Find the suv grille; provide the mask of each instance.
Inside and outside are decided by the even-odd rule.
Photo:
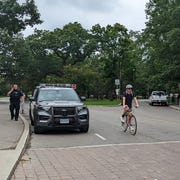
[[[71,115],[75,115],[76,114],[76,110],[75,107],[54,107],[53,110],[54,115],[66,116]]]

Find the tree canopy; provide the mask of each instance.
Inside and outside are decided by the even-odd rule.
[[[2,0],[0,4],[0,39],[0,84],[4,83],[7,85],[16,81],[27,93],[40,83],[76,83],[78,92],[82,95],[88,96],[93,95],[98,98],[105,97],[114,98],[116,88],[120,88],[121,93],[127,83],[132,83],[139,95],[147,96],[151,90],[165,90],[168,92],[179,92],[178,83],[180,83],[180,10],[180,4],[178,0],[150,0],[146,5],[146,14],[147,18],[146,27],[142,32],[135,32],[118,23],[103,27],[99,24],[93,25],[90,30],[84,29],[80,23],[76,22],[71,22],[67,24],[62,28],[58,27],[52,31],[44,30],[37,30],[31,35],[25,38],[21,33],[26,27],[41,23],[40,15],[33,0],[26,0],[24,4],[19,4],[17,0]],[[114,79],[120,79],[120,86],[115,86]],[[0,93],[5,90],[1,88]]]
[[[148,20],[146,24],[146,28],[142,34],[143,40],[143,60],[147,67],[146,72],[148,76],[148,83],[150,88],[163,88],[169,90],[178,89],[177,85],[180,81],[180,50],[179,52],[180,44],[180,2],[177,0],[150,0],[146,7],[146,13]]]
[[[4,0],[0,1],[0,29],[8,32],[9,35],[12,35],[17,33],[25,29],[28,25],[31,26],[35,25],[36,24],[42,23],[42,21],[40,19],[40,15],[35,4],[34,0],[26,0],[26,3],[24,3],[21,5],[16,1],[18,0]]]

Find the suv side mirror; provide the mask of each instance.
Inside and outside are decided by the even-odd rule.
[[[81,101],[86,101],[86,97],[85,96],[81,96]]]
[[[28,95],[28,97],[30,101],[34,101],[34,97],[32,95]]]

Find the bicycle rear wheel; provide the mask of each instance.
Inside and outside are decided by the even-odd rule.
[[[137,121],[135,116],[133,115],[131,118],[131,122],[129,128],[130,126],[130,133],[133,135],[135,135],[137,131]]]
[[[125,121],[123,122],[121,122],[121,127],[124,132],[126,132],[128,128],[127,122],[127,118],[129,117],[125,116],[124,119],[125,117]]]

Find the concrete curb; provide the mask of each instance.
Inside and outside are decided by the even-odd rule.
[[[7,100],[0,100],[0,104],[8,104],[10,102]]]
[[[180,107],[176,106],[170,105],[170,107],[176,110],[179,110],[180,112]]]
[[[30,135],[30,125],[28,121],[20,114],[21,115],[19,115],[24,124],[24,128],[23,132],[15,149],[13,150],[1,150],[0,153],[0,158],[2,159],[0,165],[0,179],[3,180],[10,180],[17,166],[19,161],[24,153],[29,141]]]

